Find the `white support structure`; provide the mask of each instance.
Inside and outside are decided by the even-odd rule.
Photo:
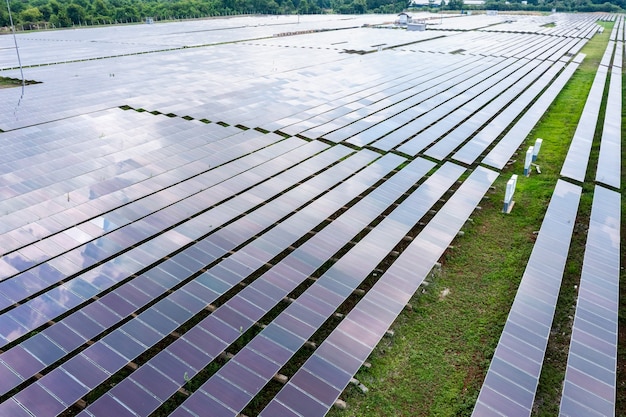
[[[514,174],[511,178],[507,183],[506,188],[503,209],[503,213],[510,213],[515,203],[513,200],[513,197],[515,190],[518,176]]]
[[[524,168],[524,176],[528,176],[530,175],[531,165],[533,158],[533,149],[535,149],[531,146],[527,151],[526,154]]]
[[[533,147],[532,161],[535,162],[536,160],[542,144],[543,139],[539,138],[537,138]]]

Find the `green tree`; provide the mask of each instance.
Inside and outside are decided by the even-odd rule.
[[[309,10],[309,5],[307,0],[300,0],[299,4],[298,5],[298,13],[303,14],[307,14]]]
[[[102,18],[110,18],[110,12],[108,7],[104,1],[102,0],[96,0],[92,3],[91,8],[91,12],[94,16],[98,16]]]
[[[354,13],[359,14],[364,14],[367,10],[367,5],[366,0],[353,0],[352,7]]]
[[[49,3],[45,3],[45,4],[38,6],[39,9],[42,14],[42,20],[45,21],[49,21],[50,17],[53,13],[53,11]]]
[[[10,24],[9,15],[8,17],[8,12],[0,8],[0,26],[4,27],[5,26],[9,26]]]
[[[23,10],[19,13],[19,22],[24,25],[32,29],[34,25],[35,25],[42,20],[43,16],[40,10],[36,7],[30,7]]]
[[[80,5],[74,3],[70,3],[66,9],[66,14],[70,21],[74,24],[80,24],[86,21],[87,14],[84,8]]]
[[[69,18],[66,12],[65,8],[61,9],[60,9],[58,13],[51,15],[49,22],[51,26],[59,28],[60,27],[69,27],[72,25],[72,21]]]

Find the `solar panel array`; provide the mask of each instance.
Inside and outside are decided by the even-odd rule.
[[[352,376],[366,359],[446,249],[497,177],[496,173],[480,166],[470,176],[418,236],[378,281],[357,306],[346,317],[319,347],[311,357],[259,415],[264,416],[273,416],[277,415],[296,416],[300,415],[323,416],[348,384]]]
[[[571,143],[560,175],[583,183],[585,177],[593,140],[600,113],[600,108],[607,78],[610,63],[614,53],[615,41],[610,39],[595,77],[577,128]],[[613,139],[607,139],[605,148],[615,141],[615,135],[621,122],[616,124],[616,120],[622,117],[615,114],[616,110],[611,110],[606,116],[610,118],[605,125],[607,129],[607,136]],[[611,104],[620,106],[621,100],[617,95],[621,95],[620,84],[614,84]],[[604,173],[604,168],[614,168],[617,163],[611,162],[605,163],[606,152],[599,166],[600,174]],[[618,22],[611,33],[618,33],[620,25]],[[621,51],[616,54],[621,61],[622,55]],[[621,72],[621,62],[618,67]],[[616,92],[618,88],[620,92]],[[619,168],[617,174],[619,175]]]
[[[503,415],[508,416],[530,416],[532,408],[550,332],[577,212],[582,188],[559,179],[551,200],[503,330],[472,415],[477,416]]]
[[[560,179],[556,187],[499,342],[473,412],[473,416],[531,416],[534,400],[557,302],[582,188]],[[618,192],[596,185],[594,195],[566,372],[563,384],[560,411],[560,416],[614,416],[617,366],[617,309],[619,304],[620,222],[621,196]],[[601,155],[598,159],[596,180],[619,188],[620,164],[620,147],[615,143],[621,141],[621,72],[623,53],[622,39],[616,44],[616,37],[623,32],[623,18],[618,17],[592,86],[560,175],[584,183],[597,121],[601,117],[599,106],[603,96],[608,67],[613,61],[601,146]],[[484,160],[489,165],[503,168],[506,158],[498,158],[497,151],[507,143],[506,136]],[[580,59],[569,65],[575,68]]]
[[[510,24],[504,16],[469,16],[441,19],[435,30],[412,32],[386,29],[395,16],[354,16],[252,17],[22,34],[18,36],[26,77],[43,83],[27,86],[23,98],[19,89],[0,89],[0,141],[3,151],[0,174],[0,415],[19,416],[82,415],[148,416],[152,414],[234,416],[246,410],[276,375],[289,367],[305,345],[313,348],[282,390],[265,400],[260,416],[325,415],[461,229],[499,174],[479,163],[501,169],[573,73],[581,59],[570,60],[597,29],[597,16],[580,15],[524,17]],[[558,219],[575,212],[577,187],[560,180],[531,262],[547,262],[538,249],[556,250],[549,233],[570,227]],[[19,71],[9,55],[2,55],[1,74],[15,77]],[[512,324],[505,331],[506,337],[529,338]],[[341,318],[315,345],[320,329]],[[185,391],[191,379],[202,381],[193,394]],[[497,396],[481,393],[478,408]],[[547,297],[531,287],[527,296]],[[492,365],[494,378],[506,376]],[[556,19],[558,30],[544,26]],[[538,318],[550,315],[534,307]],[[526,309],[529,299],[515,301]],[[525,33],[512,30],[525,23]]]
[[[619,189],[621,182],[621,131],[622,125],[621,120],[622,98],[622,74],[624,41],[623,36],[624,20],[620,17],[611,34],[611,41],[620,36],[617,40],[615,52],[610,70],[609,92],[608,93],[606,109],[600,145],[600,151],[595,180],[606,185]]]
[[[593,202],[574,321],[561,402],[560,416],[615,416],[618,318],[620,261],[620,240],[621,194],[596,185],[594,192]]]
[[[523,141],[530,133],[533,128],[577,69],[580,62],[573,61],[567,65],[558,77],[554,81],[510,129],[495,146],[494,145],[481,162],[498,169],[503,169],[509,160],[512,154],[519,148]],[[576,57],[582,60],[580,56]]]

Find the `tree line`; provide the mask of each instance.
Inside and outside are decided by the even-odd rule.
[[[407,7],[407,0],[18,0],[10,0],[11,12],[14,24],[19,29],[24,29],[69,27],[83,25],[113,24],[139,22],[151,17],[155,21],[257,13],[262,14],[309,14],[332,13],[358,14],[363,13],[398,13]],[[2,1],[0,8],[0,27],[10,25],[8,10]]]
[[[374,13],[399,13],[411,6],[410,0],[9,0],[14,26],[22,30],[139,22],[151,17],[154,21],[256,13],[263,14],[308,14],[331,13],[351,14]],[[594,11],[617,12],[626,8],[626,0],[559,0],[487,0],[484,5],[467,7],[461,0],[434,0],[424,7],[433,10],[441,9],[458,10],[477,8],[506,11],[513,10],[548,11],[555,7],[560,11],[576,11],[587,12]],[[8,27],[10,23],[8,8],[0,6],[0,27]]]

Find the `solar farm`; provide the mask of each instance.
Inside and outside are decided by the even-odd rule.
[[[531,252],[471,416],[531,416],[583,190],[593,195],[560,406],[560,416],[616,416],[621,200],[622,69],[625,27],[623,15],[576,14],[528,15],[416,15],[428,29],[414,32],[393,24],[396,15],[253,16],[23,33],[0,36],[0,76],[36,82],[0,91],[0,417],[89,416],[202,416],[322,417],[337,404],[383,338],[393,336],[393,324],[423,287],[473,215],[494,192],[496,179],[517,174],[509,168],[536,141],[531,132],[585,59],[581,49],[610,21],[613,29]]]

